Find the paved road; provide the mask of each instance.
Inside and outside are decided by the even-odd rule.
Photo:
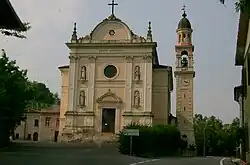
[[[122,155],[118,153],[115,146],[109,145],[104,145],[103,147],[99,148],[93,145],[89,145],[81,146],[77,145],[53,144],[40,144],[22,143],[13,148],[4,151],[0,151],[0,164],[3,165],[60,165],[123,165],[172,165],[220,165],[220,161],[222,158],[211,157],[207,158],[171,158],[153,159],[149,159],[139,158]],[[226,161],[228,160],[223,160],[224,165],[233,165]]]

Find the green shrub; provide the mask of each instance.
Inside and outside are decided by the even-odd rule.
[[[133,150],[132,151],[133,155],[140,156],[148,156],[152,157],[161,156],[168,156],[175,155],[180,147],[181,142],[180,133],[176,126],[166,125],[146,126],[134,124],[132,124],[127,126],[126,125],[125,129],[138,129],[140,130],[140,134],[138,137],[134,136],[132,146]],[[118,148],[121,154],[129,154],[130,148],[130,137],[123,134],[123,132],[120,132],[118,142]]]

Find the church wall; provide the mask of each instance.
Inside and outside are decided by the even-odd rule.
[[[68,102],[68,87],[69,79],[68,75],[69,73],[69,69],[67,68],[63,69],[61,69],[61,83],[62,81],[61,88],[61,94],[60,111],[60,125],[59,132],[61,133],[63,128],[65,124],[65,115],[64,115],[67,110]]]
[[[153,122],[153,124],[167,124],[170,111],[170,106],[169,106],[171,99],[170,97],[169,99],[170,94],[169,87],[168,88],[169,83],[168,74],[169,74],[167,70],[163,69],[154,69],[153,72],[153,79],[152,98],[152,111],[154,115]]]
[[[104,75],[104,68],[109,65],[113,65],[117,67],[118,73],[116,77],[112,78],[114,82],[119,81],[124,81],[125,79],[125,64],[122,62],[118,63],[118,60],[122,58],[117,58],[117,60],[115,59],[111,59],[105,62],[98,62],[97,60],[96,67],[96,79],[94,79],[98,82],[99,80],[100,82],[103,81],[107,81],[107,79]]]
[[[101,132],[102,118],[102,108],[116,108],[116,112],[115,123],[116,127],[115,128],[116,133],[117,133],[121,130],[121,126],[123,121],[122,117],[123,111],[126,105],[125,93],[124,89],[126,80],[126,65],[124,56],[114,57],[115,56],[116,55],[112,55],[113,57],[100,57],[99,55],[96,61],[96,67],[95,74],[96,72],[95,84],[94,101],[96,102],[97,99],[102,96],[110,90],[113,93],[123,101],[123,102],[120,106],[116,103],[107,103],[110,101],[118,101],[113,98],[106,98],[104,99],[108,101],[102,105],[101,105],[97,103],[95,105],[96,109],[95,110],[95,127],[97,132]],[[117,67],[118,73],[114,78],[108,79],[105,77],[104,72],[104,68],[108,65],[113,65]],[[111,81],[106,81],[109,80]]]

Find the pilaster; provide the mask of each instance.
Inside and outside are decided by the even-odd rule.
[[[89,60],[88,75],[89,80],[88,83],[88,111],[94,111],[95,107],[94,109],[95,103],[94,97],[95,87],[95,75],[96,77],[95,73],[96,61],[96,57],[94,56],[89,56],[88,59]]]
[[[147,55],[143,57],[144,61],[145,61],[144,66],[144,79],[143,83],[144,99],[144,112],[151,112],[152,101],[148,101],[152,99],[152,57],[151,55]]]
[[[126,56],[125,59],[127,59],[126,68],[126,79],[125,92],[126,90],[125,95],[125,100],[126,106],[125,111],[132,111],[132,89],[133,73],[133,57],[131,56]]]
[[[76,69],[77,71],[76,66],[78,65],[76,65],[78,58],[79,57],[77,57],[73,54],[72,53],[69,57],[70,61],[69,70],[69,81],[68,92],[69,90],[68,99],[68,107],[67,111],[75,111],[75,106],[74,104],[76,99],[75,98],[75,94],[77,82],[76,79],[77,81],[76,73],[77,75]]]

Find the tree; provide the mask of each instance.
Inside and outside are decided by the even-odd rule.
[[[235,3],[235,8],[238,13],[239,11],[248,13],[250,17],[250,1],[248,0],[237,0]],[[218,0],[223,4],[225,4],[225,0]]]
[[[31,108],[41,109],[42,108],[46,108],[55,104],[59,104],[60,100],[57,93],[55,93],[55,94],[50,91],[48,87],[43,83],[35,81],[27,81],[27,90],[29,94],[28,97],[29,102],[28,107]]]
[[[27,83],[27,70],[22,70],[17,66],[15,61],[11,61],[6,55],[4,51],[3,49],[3,53],[0,59],[0,136],[0,146],[6,145],[7,144],[9,140],[10,132],[15,129],[16,126],[22,119],[24,113],[28,98],[26,85]]]
[[[4,29],[0,29],[0,33],[2,33],[4,35],[8,36],[12,36],[23,39],[27,37],[26,36],[22,34],[25,32],[26,32],[31,28],[30,23],[26,22],[23,23],[23,24],[25,28],[24,30],[14,30]]]
[[[244,134],[243,130],[240,126],[239,122],[239,118],[235,118],[231,124],[223,124],[223,123],[220,119],[215,117],[215,116],[208,117],[204,117],[200,114],[196,114],[194,118],[194,126],[196,142],[197,151],[199,155],[204,155],[203,151],[205,146],[205,154],[207,155],[220,156],[235,156],[236,154],[235,150],[239,145],[242,138],[243,140]]]

